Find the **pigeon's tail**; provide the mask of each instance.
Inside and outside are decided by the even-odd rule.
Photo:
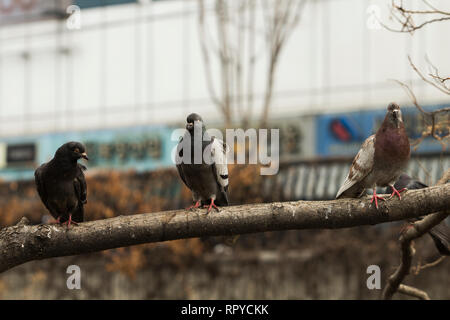
[[[446,256],[450,255],[450,227],[448,227],[445,223],[445,221],[444,221],[432,228],[429,232],[429,234],[432,238],[434,242],[436,247],[440,253],[442,255],[446,255]]]
[[[353,186],[346,190],[339,190],[339,192],[337,194],[336,199],[347,198],[359,198],[364,194],[365,190],[366,189],[358,184],[353,185]]]
[[[84,208],[83,203],[80,202],[78,206],[77,210],[74,211],[72,215],[72,220],[76,222],[80,223],[84,221]]]
[[[220,206],[228,206],[229,204],[228,196],[226,191],[222,191],[218,194],[216,195],[217,199],[216,197],[215,203]]]

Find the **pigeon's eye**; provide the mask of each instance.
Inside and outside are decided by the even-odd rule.
[[[79,148],[75,148],[74,151],[76,153],[80,153],[80,152]]]

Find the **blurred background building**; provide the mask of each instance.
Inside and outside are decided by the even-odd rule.
[[[175,142],[170,140],[171,129],[181,126],[188,113],[197,112],[203,115],[209,127],[224,125],[224,118],[212,101],[207,81],[216,87],[221,84],[219,65],[206,66],[201,44],[210,41],[212,47],[220,45],[220,39],[215,32],[203,33],[199,21],[200,1],[151,0],[3,0],[0,5],[0,178],[5,179],[30,179],[36,165],[48,160],[59,145],[66,140],[81,140],[87,144],[90,153],[94,153],[90,167],[119,168],[145,170],[171,166],[170,151]],[[450,43],[442,40],[441,33],[449,28],[448,24],[431,25],[414,36],[392,32],[381,27],[377,21],[389,21],[388,1],[319,0],[308,2],[301,11],[299,23],[293,27],[278,59],[268,120],[270,126],[281,128],[281,160],[298,161],[340,156],[353,157],[364,139],[376,129],[389,102],[396,101],[403,107],[410,138],[420,138],[424,124],[421,117],[402,88],[389,79],[396,79],[410,84],[423,106],[429,110],[449,104],[449,98],[418,78],[406,58],[410,54],[418,67],[425,67],[425,54],[444,71],[450,69],[448,54]],[[253,118],[259,118],[266,89],[267,60],[263,19],[258,18],[265,11],[255,1],[236,22],[248,23],[254,14],[252,40],[256,52],[252,80]],[[448,158],[442,160],[442,144],[427,138],[414,154],[435,154],[423,161],[427,171],[412,163],[412,174],[432,184],[448,165]],[[205,17],[206,30],[214,28],[217,1],[205,1],[203,9]],[[231,13],[241,14],[239,1],[230,1]],[[240,113],[238,104],[232,122],[239,127]],[[347,162],[342,169],[337,169],[337,181],[342,180]],[[207,67],[211,68],[212,79],[207,78]],[[324,162],[327,169],[334,165]],[[336,192],[334,185],[329,195]]]

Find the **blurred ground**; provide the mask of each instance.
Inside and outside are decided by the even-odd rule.
[[[366,286],[366,267],[374,263],[382,269],[382,286],[399,261],[399,252],[395,241],[398,227],[388,232],[378,232],[375,228],[365,227],[345,230],[293,231],[241,236],[232,246],[225,245],[230,239],[216,238],[212,239],[177,241],[109,251],[102,253],[32,262],[8,271],[0,276],[0,298],[5,299],[379,299],[380,290],[368,290]],[[448,274],[450,263],[448,259],[434,268],[423,270],[418,276],[410,275],[405,283],[427,291],[432,299],[450,299],[450,281]],[[66,285],[66,267],[73,264],[81,267],[81,290],[67,290]],[[424,262],[436,258],[437,254],[428,236],[417,243],[418,255]],[[401,295],[395,295],[397,299],[407,299]]]

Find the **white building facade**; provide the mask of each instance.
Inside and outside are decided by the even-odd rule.
[[[174,142],[168,142],[172,128],[182,125],[187,115],[193,111],[201,114],[209,126],[223,126],[223,117],[210,97],[201,43],[198,0],[0,0],[0,176],[7,179],[30,178],[36,166],[49,159],[58,145],[70,139],[113,150],[128,150],[151,145],[153,152],[143,160],[132,159],[126,163],[120,162],[122,156],[113,154],[111,159],[98,159],[98,166],[133,168],[145,171],[172,165],[169,153]],[[388,31],[379,25],[379,21],[394,26],[389,14],[390,0],[308,0],[301,15],[301,19],[285,43],[276,70],[270,116],[271,126],[280,128],[282,160],[312,159],[336,156],[353,157],[361,143],[377,126],[390,102],[395,101],[405,108],[413,104],[403,88],[392,80],[398,80],[410,85],[423,108],[433,108],[450,104],[450,97],[421,80],[408,63],[408,55],[424,74],[428,73],[427,57],[438,67],[441,75],[450,75],[450,22],[435,23],[426,26],[413,35]],[[254,118],[259,118],[265,91],[267,68],[267,51],[264,45],[264,16],[258,11],[256,46],[261,51],[254,69]],[[418,152],[434,152],[436,161],[420,174],[416,161],[412,171],[425,180],[425,171],[433,172],[432,182],[449,166],[448,147],[445,159],[440,156],[441,144],[428,138]],[[418,138],[422,129],[417,110],[405,114],[410,138]],[[214,26],[214,0],[205,0],[206,19],[211,27],[210,35],[212,46],[218,41]],[[212,84],[220,94],[220,66],[212,65]],[[432,2],[440,8],[450,10],[450,2],[442,0]],[[228,0],[229,4],[238,6],[239,0]],[[421,1],[410,1],[417,8]]]
[[[174,123],[183,121],[188,113],[196,111],[210,121],[220,121],[220,114],[211,101],[207,88],[198,30],[198,1],[168,1],[144,1],[133,3],[82,9],[79,18],[60,19],[52,18],[25,23],[3,24],[0,29],[0,136],[7,136],[34,133],[132,125]],[[403,88],[388,79],[395,79],[411,84],[420,102],[425,106],[449,102],[449,97],[420,81],[406,60],[409,54],[418,67],[426,68],[425,55],[440,69],[442,74],[450,74],[450,41],[444,40],[450,33],[450,23],[439,23],[427,26],[413,35],[390,32],[374,24],[370,12],[376,12],[381,21],[389,22],[388,1],[352,0],[317,0],[307,2],[299,23],[283,49],[275,78],[274,97],[271,112],[272,117],[385,108],[389,102],[396,101],[403,105],[412,105]],[[256,70],[255,83],[256,100],[263,98],[265,83],[259,75],[266,71],[262,67]],[[2,0],[4,8],[9,3],[27,3],[28,0]],[[208,14],[212,14],[211,1],[207,1]],[[438,1],[441,6],[449,6],[448,2]]]

